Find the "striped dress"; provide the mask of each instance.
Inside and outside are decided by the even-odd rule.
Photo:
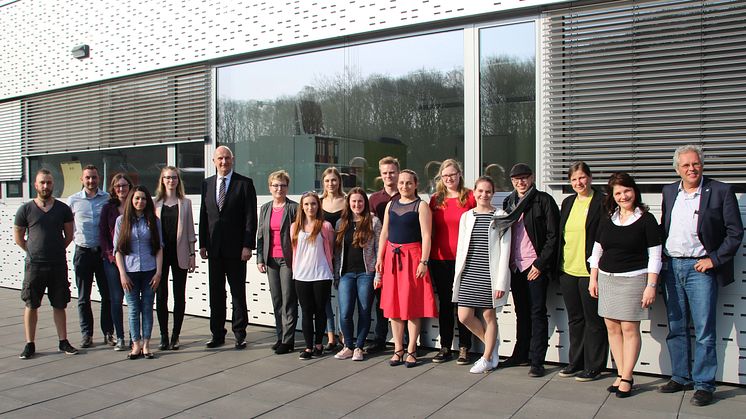
[[[471,236],[459,287],[458,306],[477,308],[493,308],[492,288],[489,261],[489,249],[488,234],[490,225],[494,212],[487,213],[475,213],[475,222]]]

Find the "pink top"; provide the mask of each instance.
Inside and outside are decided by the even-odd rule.
[[[526,232],[523,215],[522,214],[518,221],[513,224],[511,233],[512,237],[510,265],[511,270],[523,272],[531,267],[533,263],[537,258],[536,252]]]
[[[476,207],[476,201],[471,190],[469,191],[467,199],[463,207],[460,206],[458,198],[447,198],[443,201],[444,206],[438,207],[434,196],[431,198],[429,206],[432,211],[432,237],[430,259],[435,260],[456,260],[456,252],[458,240],[459,226],[460,219],[463,214],[469,210]]]
[[[279,208],[277,212],[274,207],[271,208],[270,223],[270,230],[271,234],[270,243],[271,243],[270,256],[274,258],[283,258],[284,256],[281,245],[281,232],[282,220],[284,213],[284,206]]]

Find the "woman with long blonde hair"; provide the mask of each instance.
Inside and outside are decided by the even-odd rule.
[[[341,175],[339,171],[336,167],[328,167],[321,175],[323,192],[320,198],[321,202],[321,209],[324,220],[330,223],[332,227],[335,227],[340,218],[345,207],[345,194],[343,188]],[[339,343],[336,333],[338,329],[335,319],[334,308],[338,307],[338,299],[330,295],[329,301],[326,305],[326,313],[327,317],[326,330],[328,339],[328,343],[325,349],[330,352],[336,350]],[[342,337],[341,330],[340,332],[340,341]]]
[[[455,312],[452,298],[460,220],[462,215],[477,206],[472,190],[464,186],[463,172],[459,163],[453,159],[446,159],[440,166],[437,178],[436,191],[431,197],[429,206],[432,212],[432,245],[430,253],[429,271],[437,292],[439,303],[439,312],[440,350],[432,361],[438,363],[449,361],[452,357],[451,350],[454,334]],[[469,363],[468,352],[471,347],[472,334],[466,326],[458,320],[459,340],[459,353],[456,364],[465,365]]]
[[[179,337],[184,318],[186,302],[186,289],[187,273],[194,272],[196,267],[195,252],[196,239],[191,201],[185,197],[184,188],[180,170],[173,166],[166,166],[161,171],[155,199],[155,211],[161,222],[164,245],[162,273],[163,277],[156,292],[156,308],[161,338],[159,350],[178,350],[180,346]],[[170,269],[173,277],[172,286],[172,293],[174,302],[173,315],[173,326],[170,342],[168,331],[168,319],[169,315],[168,306],[168,275]]]

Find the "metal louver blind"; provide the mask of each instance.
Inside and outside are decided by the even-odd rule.
[[[9,101],[11,102],[0,103],[0,181],[17,181],[22,179],[21,137],[21,105],[20,101]]]
[[[194,141],[203,141],[208,132],[210,72],[207,67],[201,66],[160,72],[33,96],[24,100],[24,156],[58,153]]]
[[[738,183],[746,183],[746,22],[746,1],[730,0],[706,1],[661,0],[657,1],[620,1],[548,12],[544,20],[543,58],[544,114],[543,139],[548,171],[544,174],[547,184],[566,183],[565,171],[571,162],[584,159],[596,174],[605,177],[615,171],[630,171],[640,183],[659,184],[676,179],[672,166],[673,150],[680,145],[692,143],[704,147],[706,174],[720,179]]]

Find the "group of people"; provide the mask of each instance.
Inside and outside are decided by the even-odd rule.
[[[268,188],[272,198],[256,213],[256,193],[252,180],[233,171],[233,153],[222,145],[212,155],[217,174],[203,181],[199,225],[199,253],[209,263],[210,349],[225,345],[226,279],[230,288],[235,349],[246,348],[246,264],[256,249],[258,270],[267,275],[275,318],[276,341],[272,348],[278,355],[294,351],[299,304],[304,344],[298,358],[313,359],[335,348],[335,358],[362,361],[365,355],[384,350],[390,325],[395,348],[389,365],[418,366],[417,347],[422,318],[438,318],[441,348],[431,361],[467,365],[473,336],[484,343],[484,354],[471,365],[471,373],[485,373],[498,367],[529,366],[529,376],[542,377],[549,336],[546,302],[548,282],[557,278],[565,302],[570,332],[569,362],[558,374],[581,381],[595,381],[605,369],[610,348],[619,375],[608,389],[622,399],[633,394],[633,370],[640,352],[640,321],[645,319],[662,286],[669,320],[668,346],[673,370],[671,380],[658,390],[665,393],[695,389],[691,403],[702,406],[711,403],[716,371],[715,322],[718,286],[734,282],[733,260],[744,233],[735,196],[730,186],[703,176],[703,155],[697,146],[681,146],[674,154],[674,167],[682,180],[664,187],[661,225],[642,202],[640,190],[630,174],[619,172],[610,176],[605,193],[593,187],[591,169],[581,161],[568,168],[568,179],[574,192],[558,207],[550,194],[535,189],[533,169],[519,162],[509,171],[513,189],[499,208],[493,207],[494,181],[480,176],[472,189],[465,187],[461,165],[450,158],[441,164],[430,203],[423,203],[418,193],[418,175],[389,156],[378,161],[383,189],[368,196],[359,186],[343,193],[341,173],[333,166],[322,172],[323,195],[306,191],[297,203],[286,196],[291,179],[283,169],[268,175]],[[89,292],[95,274],[102,297],[101,325],[105,342],[123,351],[122,295],[129,305],[130,359],[154,357],[149,345],[155,295],[161,338],[160,350],[177,349],[184,312],[186,275],[195,269],[195,237],[190,200],[186,199],[178,168],[163,168],[153,201],[147,187],[135,186],[126,174],[115,174],[108,195],[98,189],[98,170],[88,165],[82,175],[83,189],[64,204],[52,198],[53,181],[50,171],[40,169],[35,178],[37,197],[17,210],[14,239],[27,253],[23,292],[27,344],[20,358],[33,357],[36,311],[47,288],[63,353],[77,353],[67,340],[64,308],[71,298],[66,277],[65,247],[75,240],[75,269],[83,347],[92,346],[93,325]],[[496,318],[511,292],[516,320],[516,341],[511,357],[499,362]],[[174,317],[170,340],[168,330],[168,269],[173,277]],[[338,349],[331,288],[336,288],[342,349]],[[693,354],[687,338],[690,319],[696,336]],[[364,347],[373,315],[376,320],[373,341]],[[454,328],[459,329],[458,354],[453,350]]]
[[[17,244],[27,252],[25,275],[21,295],[26,304],[24,322],[27,342],[20,356],[23,360],[35,355],[36,312],[46,288],[49,300],[54,309],[54,318],[60,342],[59,350],[74,355],[79,351],[68,342],[65,324],[65,308],[71,297],[67,275],[66,247],[74,240],[75,248],[73,263],[78,294],[78,307],[83,348],[93,347],[94,328],[90,296],[94,277],[101,297],[101,328],[105,343],[117,351],[129,350],[127,358],[154,358],[150,343],[153,320],[153,305],[155,299],[161,335],[160,349],[179,349],[179,335],[185,312],[185,294],[187,273],[195,270],[194,245],[196,241],[191,203],[185,196],[179,170],[171,165],[162,169],[154,200],[146,186],[134,185],[128,174],[118,173],[112,176],[109,193],[99,190],[99,171],[94,165],[83,167],[81,179],[83,189],[69,197],[67,205],[52,197],[54,180],[50,170],[42,169],[37,172],[34,185],[38,196],[18,209],[15,220],[14,237]],[[170,341],[168,330],[168,274],[171,270],[174,297],[173,326]],[[128,305],[129,343],[125,343],[122,306],[125,297]]]

